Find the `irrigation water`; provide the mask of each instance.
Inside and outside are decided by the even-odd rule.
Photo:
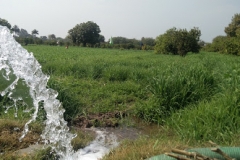
[[[5,106],[5,112],[12,107],[16,109],[15,116],[17,117],[18,106],[16,102],[20,102],[26,106],[26,111],[34,110],[30,120],[25,125],[22,135],[19,139],[21,141],[25,137],[29,130],[28,125],[32,122],[36,120],[40,105],[43,104],[46,115],[45,127],[41,136],[45,144],[50,145],[57,154],[60,159],[90,159],[92,160],[101,158],[104,154],[108,153],[110,148],[117,146],[116,137],[103,131],[96,131],[97,137],[89,146],[74,153],[73,149],[71,145],[71,141],[76,135],[70,133],[66,122],[63,117],[64,111],[60,101],[56,98],[58,94],[55,90],[47,87],[47,82],[50,77],[44,74],[41,69],[41,66],[31,53],[28,52],[17,43],[9,31],[6,27],[0,26],[0,92],[1,96],[6,96],[11,99],[14,103],[12,106]]]

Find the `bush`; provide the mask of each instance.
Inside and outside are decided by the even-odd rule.
[[[188,52],[191,52],[198,53],[200,49],[200,47],[198,43],[200,39],[201,31],[197,28],[192,29],[189,31],[188,31],[185,29],[181,29],[177,30],[176,28],[172,28],[172,29],[167,30],[165,34],[161,35],[156,38],[155,53],[160,54],[169,54],[185,56]]]
[[[225,43],[225,48],[224,52],[228,54],[236,55],[240,55],[240,38],[238,38],[232,37],[234,38],[228,38]]]

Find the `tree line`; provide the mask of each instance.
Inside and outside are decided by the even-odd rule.
[[[54,45],[69,45],[70,43],[70,39],[68,39],[64,38],[64,39],[60,37],[56,37],[55,34],[50,34],[47,36],[42,36],[38,37],[36,36],[40,33],[39,32],[37,29],[33,29],[30,35],[26,29],[20,28],[16,25],[12,26],[7,20],[0,18],[0,25],[5,26],[11,31],[14,37],[17,42],[23,45],[33,44],[37,44]]]
[[[158,36],[154,39],[149,37],[143,37],[139,40],[135,39],[130,39],[123,37],[112,37],[107,42],[104,36],[100,34],[101,30],[99,26],[95,23],[91,21],[81,23],[76,25],[68,31],[68,34],[65,38],[57,37],[53,34],[47,36],[43,36],[37,37],[38,32],[35,28],[30,35],[25,29],[21,29],[15,24],[12,28],[10,23],[6,20],[0,18],[0,25],[7,26],[14,34],[15,39],[20,43],[25,45],[30,44],[36,44],[59,45],[69,45],[86,47],[107,48],[129,49],[150,50],[154,50],[156,54],[168,54],[184,56],[189,52],[198,53],[201,49],[206,51],[217,52],[236,55],[240,55],[240,14],[236,14],[232,17],[232,21],[224,30],[226,34],[225,36],[218,36],[213,39],[212,43],[206,43],[200,39],[201,35],[201,30],[197,27],[192,28],[188,31],[187,29],[178,29],[175,27],[168,29],[165,33]]]
[[[227,34],[225,35],[220,35],[215,37],[212,41],[212,43],[208,43],[203,49],[206,51],[224,53],[222,54],[240,55],[240,14],[235,14],[232,18],[231,22],[225,27],[224,32]]]

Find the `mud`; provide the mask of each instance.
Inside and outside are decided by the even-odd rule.
[[[83,128],[98,127],[118,127],[119,125],[119,121],[120,119],[125,117],[126,115],[126,113],[124,112],[119,112],[120,111],[116,112],[100,113],[94,114],[90,114],[85,116],[79,116],[73,120],[72,125],[75,127]]]

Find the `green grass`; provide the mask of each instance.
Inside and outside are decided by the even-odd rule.
[[[239,116],[240,112],[239,104],[240,78],[240,58],[235,56],[225,55],[216,53],[202,52],[199,54],[189,54],[185,57],[166,55],[157,55],[150,51],[128,50],[102,49],[91,48],[71,47],[68,50],[63,47],[45,46],[24,46],[28,51],[32,52],[41,65],[44,73],[51,76],[48,86],[58,91],[58,99],[62,102],[65,109],[65,119],[71,122],[76,116],[102,112],[103,113],[115,111],[126,111],[130,117],[136,117],[148,123],[154,123],[170,129],[166,132],[174,133],[172,140],[178,141],[181,145],[185,143],[191,145],[196,146],[201,145],[208,140],[212,140],[221,145],[238,145],[240,144],[236,139],[240,132],[239,128],[240,120]],[[152,141],[148,145],[159,147],[156,143],[158,135],[163,132],[155,132],[154,136],[147,138],[140,139],[132,144],[127,142],[123,144],[129,149],[137,145],[141,144],[143,151],[144,145],[142,144]],[[132,155],[133,157],[148,157],[156,153],[155,151],[144,155]],[[169,136],[165,136],[163,141],[167,140]],[[127,151],[120,151],[123,153]]]
[[[157,55],[150,51],[146,52],[142,51],[128,50],[100,49],[72,47],[67,50],[62,47],[36,46],[27,46],[26,48],[34,53],[34,55],[42,65],[43,72],[51,76],[49,87],[56,89],[59,93],[59,99],[61,100],[66,111],[65,117],[69,120],[77,115],[104,112],[109,112],[118,110],[130,112],[130,115],[136,115],[143,120],[160,124],[173,124],[174,120],[168,117],[181,114],[181,117],[186,111],[186,115],[194,109],[215,104],[215,102],[223,99],[221,95],[228,95],[238,88],[240,71],[238,66],[240,61],[239,57],[203,52],[200,54],[190,54],[184,58],[179,56],[161,55]],[[200,113],[195,113],[195,115],[200,115]],[[202,113],[207,115],[207,112]]]

